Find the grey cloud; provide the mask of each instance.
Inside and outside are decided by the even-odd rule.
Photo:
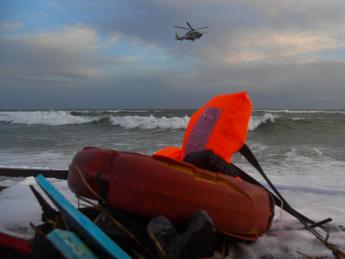
[[[127,56],[106,56],[102,54],[96,46],[86,47],[73,46],[73,42],[67,42],[63,35],[57,39],[47,37],[43,40],[35,35],[30,35],[23,37],[6,37],[0,38],[0,51],[1,55],[0,66],[0,74],[1,78],[13,78],[30,80],[57,81],[70,81],[84,79],[100,78],[104,76],[104,68],[111,66],[119,66],[124,64],[138,61],[138,58]],[[59,41],[54,45],[48,43],[54,40]],[[84,40],[75,38],[75,42]]]
[[[341,14],[345,7],[343,1],[307,1],[267,0],[256,2],[248,0],[228,1],[134,1],[99,1],[85,4],[85,1],[73,2],[68,1],[55,3],[76,7],[87,15],[82,16],[80,22],[95,29],[99,33],[106,35],[121,33],[126,40],[134,39],[157,47],[167,56],[168,64],[163,64],[157,69],[145,65],[145,59],[140,63],[137,57],[106,57],[99,54],[99,49],[90,49],[75,51],[73,55],[62,48],[37,47],[26,41],[10,41],[2,39],[0,49],[2,58],[0,62],[0,108],[41,106],[47,108],[55,107],[59,108],[136,107],[197,107],[215,94],[245,90],[250,92],[256,108],[332,108],[345,109],[345,62],[336,57],[333,61],[326,62],[319,52],[333,50],[335,55],[345,48],[340,44],[345,37],[345,31],[343,27],[345,16]],[[205,36],[196,42],[180,42],[173,39],[175,31],[174,24],[183,26],[187,19],[195,26],[210,26]],[[280,33],[284,36],[297,36],[310,35],[314,37],[309,44],[319,44],[319,48],[304,48],[296,42],[290,46],[288,40],[282,43],[260,41],[261,38],[268,41]],[[266,57],[243,62],[234,62],[237,53],[251,54]],[[295,53],[287,58],[286,53]],[[305,54],[309,50],[316,52]]]
[[[38,83],[25,81],[8,83],[9,89],[0,89],[0,108],[6,107],[10,100],[27,108],[33,103],[38,106],[46,108],[123,108],[127,107],[138,108],[146,107],[177,108],[187,107],[192,108],[198,107],[211,97],[217,94],[247,90],[250,94],[256,109],[265,108],[277,108],[344,109],[344,102],[345,62],[331,62],[329,63],[307,64],[290,64],[234,67],[230,68],[212,67],[207,67],[197,70],[192,70],[191,74],[156,73],[155,77],[148,75],[119,76],[115,79],[96,80],[67,84],[51,83],[49,89],[42,82]],[[15,96],[19,92],[23,94]],[[19,88],[20,84],[24,88]]]

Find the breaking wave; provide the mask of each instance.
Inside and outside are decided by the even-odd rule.
[[[147,130],[154,129],[186,129],[190,118],[185,112],[156,110],[79,110],[67,111],[62,110],[58,111],[0,111],[0,123],[20,124],[29,125],[39,125],[56,126],[69,125],[92,124],[100,124],[111,126],[117,126],[126,129],[143,129]],[[249,131],[264,130],[269,130],[273,127],[279,130],[281,128],[296,128],[305,129],[325,127],[337,127],[342,128],[345,124],[345,116],[341,114],[325,115],[326,122],[320,121],[320,116],[301,114],[305,111],[293,111],[293,113],[301,113],[297,115],[289,114],[279,111],[280,113],[264,111],[255,111],[250,119],[249,126]]]
[[[108,123],[115,126],[119,126],[128,129],[132,129],[136,128],[143,129],[154,129],[158,128],[163,129],[184,129],[186,128],[190,118],[189,116],[177,117],[157,117],[153,115],[143,116],[136,115],[124,116],[120,116],[114,115],[120,112],[129,112],[126,110],[112,110],[110,111],[28,111],[6,112],[0,112],[0,122],[4,122],[14,124],[37,125],[59,126],[64,125],[68,125],[92,123]],[[141,110],[135,112],[141,113],[147,111]]]
[[[117,126],[127,129],[133,129],[137,128],[142,129],[186,129],[190,118],[188,115],[176,117],[178,116],[170,117],[149,115],[145,116],[143,114],[137,115],[129,115],[123,116],[117,115],[121,112],[136,112],[141,113],[145,110],[134,111],[126,110],[104,110],[102,111],[20,111],[0,112],[0,122],[5,122],[13,124],[38,125],[58,126],[67,125],[93,123],[109,123],[110,125]],[[274,123],[276,118],[280,117],[277,115],[272,115],[271,113],[267,113],[262,116],[252,116],[250,120],[249,130],[254,130],[260,126],[269,122]]]
[[[332,114],[345,114],[345,111],[339,110],[290,110],[286,109],[284,110],[256,110],[254,111],[261,112],[278,113],[295,114]]]
[[[0,112],[0,121],[7,122],[13,124],[21,124],[32,125],[36,124],[41,125],[47,125],[56,126],[72,124],[81,124],[88,123],[100,120],[102,118],[76,116],[71,114],[70,112],[64,111],[19,111],[15,112]]]
[[[80,116],[96,116],[109,115],[123,113],[147,113],[151,111],[149,110],[139,110],[121,109],[117,109],[115,110],[80,110],[70,111],[71,115]],[[158,110],[153,110],[154,112],[158,112]]]
[[[66,125],[107,122],[112,125],[122,127],[126,129],[132,129],[136,128],[145,129],[154,129],[158,128],[163,129],[186,129],[190,118],[189,116],[159,117],[151,114],[146,116],[142,114],[138,115],[129,115],[123,116],[117,115],[121,112],[128,112],[132,113],[135,112],[142,113],[147,111],[145,110],[139,110],[135,111],[127,110],[105,110],[101,111],[20,111],[0,112],[0,122],[5,122],[13,124],[40,125],[57,126]],[[271,113],[266,113],[262,116],[253,115],[250,120],[249,130],[254,130],[264,124],[270,123],[274,123],[276,119],[281,117],[278,115],[274,115]]]
[[[173,117],[169,118],[165,117],[158,118],[152,115],[148,116],[121,116],[123,117],[117,116],[118,117],[112,116],[111,119],[111,124],[122,127],[126,129],[140,128],[141,129],[154,129],[158,128],[163,129],[186,129],[187,125],[189,121],[190,117],[186,116],[182,117]]]
[[[266,124],[268,122],[274,123],[276,118],[279,118],[279,116],[273,115],[270,113],[266,113],[262,116],[252,116],[249,123],[249,130],[253,130],[252,131],[256,129],[261,125]]]

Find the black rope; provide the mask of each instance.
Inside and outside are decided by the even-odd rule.
[[[261,186],[267,190],[273,197],[276,205],[281,207],[300,221],[304,226],[308,230],[316,237],[321,241],[327,245],[327,241],[329,234],[321,225],[329,222],[333,219],[328,218],[319,222],[315,222],[292,208],[289,204],[276,188],[266,175],[261,167],[259,163],[249,148],[245,143],[239,151],[248,161],[254,168],[256,168],[266,181],[270,187],[273,191],[278,197],[277,197],[254,179],[242,171],[241,173],[245,174],[247,178],[252,178],[251,181],[255,180],[254,181]],[[317,227],[319,227],[326,232],[326,238],[323,237],[319,232],[314,229]]]

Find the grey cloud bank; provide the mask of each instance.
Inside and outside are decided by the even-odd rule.
[[[122,1],[116,2],[101,1],[85,4],[81,1],[73,3],[56,1],[54,8],[61,8],[72,11],[78,8],[78,14],[72,22],[45,25],[38,29],[21,32],[25,26],[25,21],[8,22],[9,17],[2,15],[0,30],[0,109],[79,108],[140,108],[144,107],[167,108],[195,108],[216,94],[245,90],[249,91],[255,108],[326,109],[345,109],[345,18],[341,11],[345,9],[345,1],[274,1],[266,0],[261,2],[243,1]],[[187,20],[196,26],[211,26],[201,40],[194,42],[178,42],[173,39],[175,33],[174,24],[182,25]]]

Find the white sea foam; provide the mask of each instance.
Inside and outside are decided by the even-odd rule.
[[[34,124],[45,125],[50,125],[55,126],[71,124],[79,124],[88,123],[93,121],[97,121],[101,118],[93,117],[84,117],[71,115],[69,111],[17,111],[15,112],[0,112],[0,121],[7,122],[14,124],[25,124],[30,125]]]
[[[323,208],[329,206],[339,207],[344,209],[345,199],[345,185],[344,172],[345,162],[335,160],[325,157],[312,158],[299,155],[298,152],[291,151],[286,158],[272,163],[265,160],[262,164],[263,169],[275,186],[284,194],[288,201],[290,201],[296,206],[302,209],[308,209],[308,206],[312,203]],[[256,170],[245,161],[238,161],[237,165],[265,185],[265,181],[259,175]],[[335,216],[338,220],[345,219],[345,209],[343,215],[339,214]],[[324,210],[325,218],[328,210]]]
[[[20,168],[27,169],[31,168],[44,169],[67,169],[69,164],[73,157],[75,151],[66,152],[66,153],[57,152],[47,150],[39,152],[25,151],[20,152],[16,152],[9,150],[0,150],[0,167],[13,168]]]
[[[289,109],[281,110],[273,110],[267,109],[269,110],[254,110],[257,111],[275,113],[282,113],[299,114],[313,114],[318,113],[335,114],[345,114],[345,111],[339,110],[287,110]]]
[[[248,258],[252,259],[261,258],[306,258],[306,255],[312,257],[333,258],[331,251],[323,245],[294,218],[285,212],[281,212],[280,208],[276,208],[274,219],[270,230],[253,243],[237,243],[231,246],[229,258]],[[33,177],[29,177],[18,183],[4,190],[0,194],[0,211],[4,212],[0,214],[0,231],[15,233],[30,239],[34,234],[34,232],[29,223],[40,224],[41,220],[41,208],[30,190],[29,185],[33,185],[37,190],[43,194],[35,182]],[[345,237],[345,233],[339,225],[344,224],[344,211],[340,209],[342,203],[338,196],[334,196],[331,203],[329,197],[325,200],[320,200],[319,195],[313,200],[311,196],[304,196],[299,193],[299,202],[304,204],[304,208],[295,208],[307,216],[311,217],[316,220],[324,219],[326,217],[331,216],[335,219],[331,226],[329,242],[336,244],[338,248],[344,250],[345,246],[344,241]],[[62,180],[50,179],[49,181],[68,199],[77,207],[77,201],[74,194],[68,189],[67,182]]]
[[[8,122],[14,124],[39,125],[46,125],[55,126],[77,124],[81,124],[93,122],[97,122],[105,118],[109,118],[112,125],[120,126],[126,129],[140,128],[141,129],[154,129],[158,128],[163,129],[186,129],[190,117],[186,116],[180,117],[156,117],[152,115],[148,116],[140,116],[136,115],[128,116],[120,116],[99,114],[94,116],[86,116],[95,112],[90,111],[73,111],[81,113],[78,115],[74,115],[69,111],[17,111],[15,112],[0,112],[0,122]],[[106,112],[116,113],[125,111],[126,112],[146,112],[146,110],[110,110]]]
[[[34,177],[28,177],[22,181],[0,192],[0,211],[3,211],[0,214],[0,229],[4,229],[8,231],[13,231],[22,234],[29,238],[33,236],[34,232],[33,228],[30,225],[30,221],[36,225],[41,222],[41,214],[42,212],[39,204],[35,198],[29,187],[31,185],[45,197],[41,189],[37,187]],[[70,191],[67,185],[67,182],[55,179],[49,179],[50,182],[54,182],[54,184],[64,196],[76,205],[77,203],[77,198]]]
[[[280,258],[284,259],[295,258],[334,258],[331,251],[315,238],[311,233],[304,229],[302,225],[296,219],[284,212],[282,214],[282,218],[279,217],[280,213],[279,209],[277,207],[275,215],[277,215],[274,220],[271,229],[264,235],[255,242],[250,244],[243,244],[239,243],[238,246],[231,250],[229,258],[245,258],[249,259],[266,258]],[[343,251],[345,248],[343,240],[345,237],[345,232],[335,225],[334,225],[334,232],[330,232],[329,242],[334,244]],[[312,216],[319,218],[322,216],[316,213]]]
[[[260,125],[264,124],[269,121],[273,123],[274,123],[275,119],[280,117],[276,115],[272,115],[271,113],[266,113],[262,116],[253,116],[250,118],[249,129],[250,130],[254,130],[260,126]]]
[[[118,126],[128,129],[140,128],[141,129],[153,129],[157,128],[164,129],[186,129],[188,123],[190,118],[188,116],[180,117],[174,117],[168,118],[164,116],[162,117],[156,117],[151,115],[149,116],[112,116],[110,119],[112,124]]]
[[[292,117],[291,120],[296,121],[305,121],[306,119],[307,118],[299,117]]]
[[[328,187],[311,186],[301,185],[289,185],[279,184],[274,186],[280,190],[292,191],[297,192],[310,193],[322,195],[327,195],[332,196],[337,195],[341,195],[345,198],[345,189],[340,187],[334,187],[336,186]]]
[[[140,115],[117,116],[116,113],[123,112],[143,113],[148,111],[146,110],[114,110],[90,111],[76,111],[18,111],[0,112],[0,122],[7,122],[13,124],[38,125],[45,125],[54,126],[82,124],[101,121],[103,119],[109,119],[112,125],[120,126],[126,129],[140,128],[141,129],[154,129],[158,128],[163,129],[186,129],[190,118],[189,116],[177,117],[164,117],[166,116],[158,117],[153,115],[145,116]],[[282,117],[279,115],[270,113],[266,113],[262,116],[254,115],[251,116],[249,126],[249,130],[254,130],[263,124],[270,122],[274,123],[276,119]],[[297,118],[290,118],[295,121],[304,120],[304,118],[296,117]],[[105,112],[109,114],[104,114]]]
[[[108,109],[106,110],[97,110],[97,112],[99,112],[116,113],[124,112],[131,113],[142,113],[149,112],[149,110],[143,109]]]

